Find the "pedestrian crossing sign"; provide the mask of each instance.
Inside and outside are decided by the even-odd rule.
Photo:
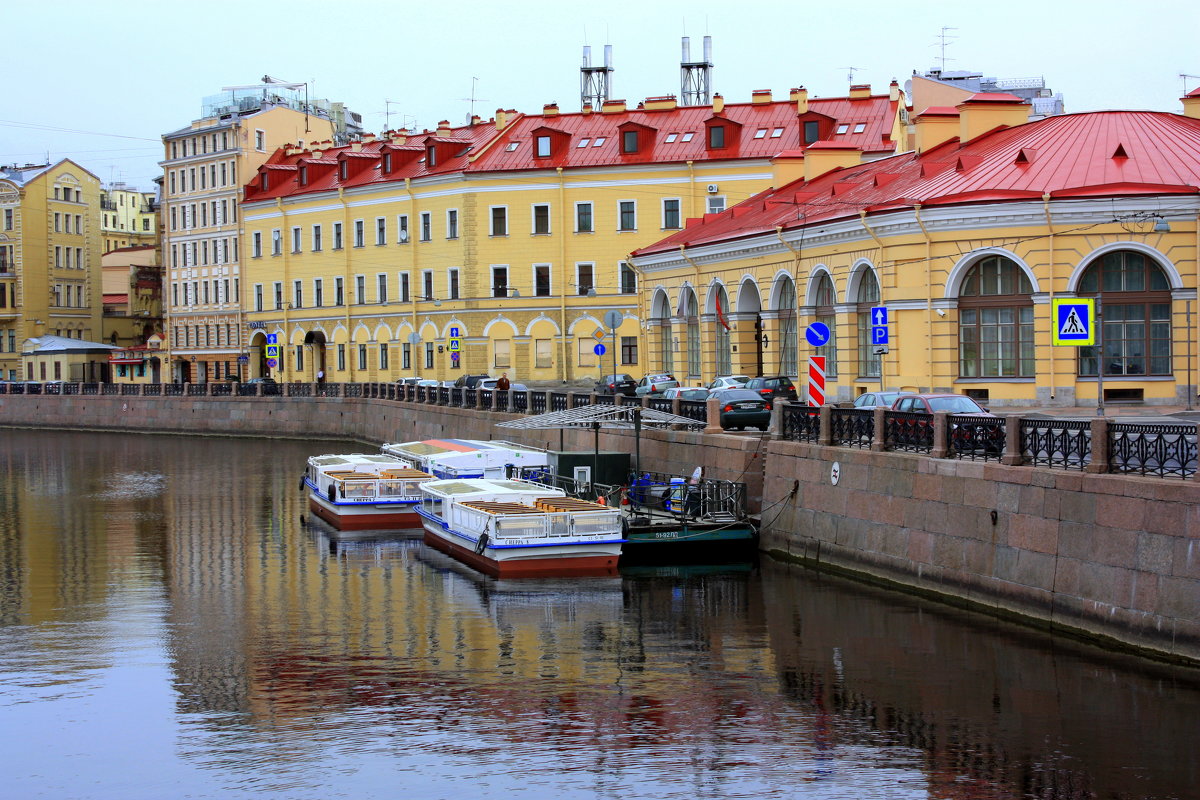
[[[1072,298],[1068,299],[1054,299],[1052,303],[1053,315],[1052,344],[1059,346],[1090,346],[1095,344],[1095,300],[1090,298]]]

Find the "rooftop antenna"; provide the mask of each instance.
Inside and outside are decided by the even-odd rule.
[[[683,106],[696,106],[711,104],[711,75],[713,67],[711,55],[711,36],[706,35],[703,39],[703,61],[692,61],[690,54],[690,37],[686,36],[682,37],[681,78],[681,102]]]
[[[476,85],[479,79],[480,78],[472,76],[472,81],[471,96],[467,98],[460,98],[461,100],[470,102],[468,120],[474,117],[474,106],[477,100],[482,100],[485,98],[478,98],[475,94]]]
[[[854,73],[858,71],[862,71],[863,68],[859,68],[854,66],[850,66],[846,67],[841,67],[841,69],[846,69],[848,73],[848,82],[853,85],[854,79]]]
[[[591,49],[588,45],[583,46],[581,73],[581,106],[590,106],[595,109],[599,109],[611,97],[613,67],[612,62],[612,46],[605,44],[604,49],[604,66],[591,66]]]
[[[940,47],[940,54],[941,70],[944,74],[947,59],[946,54],[946,49],[947,45],[959,37],[948,34],[948,32],[958,30],[956,27],[942,27],[940,33],[937,37],[938,41],[934,45]]]
[[[1183,93],[1185,96],[1188,92],[1188,79],[1193,79],[1200,80],[1200,75],[1192,75],[1184,73],[1180,73],[1179,76],[1183,84]]]

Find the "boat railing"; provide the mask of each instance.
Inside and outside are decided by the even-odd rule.
[[[378,481],[374,480],[344,480],[338,482],[338,491],[340,495],[345,498],[362,499],[376,496],[376,485]]]

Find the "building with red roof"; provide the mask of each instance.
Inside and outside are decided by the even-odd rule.
[[[918,150],[864,163],[837,163],[833,156],[776,159],[777,185],[721,213],[691,219],[685,228],[633,253],[648,302],[650,367],[705,380],[719,373],[806,375],[807,356],[826,355],[827,397],[841,402],[877,388],[961,392],[993,404],[1074,406],[1096,403],[1100,371],[1105,400],[1176,404],[1194,395],[1196,334],[1186,323],[1197,289],[1200,200],[1200,90],[1184,98],[1184,113],[1113,111],[1062,115],[1026,123],[1029,108],[1017,98],[1000,94],[974,95],[953,109],[931,108],[913,118]],[[1098,298],[1104,321],[1084,320],[1097,344],[1055,346],[1061,327],[1056,306],[1080,298]],[[814,347],[809,328],[818,321],[832,333]]]
[[[886,94],[872,94],[869,87],[853,87],[845,98],[810,98],[804,89],[794,89],[784,101],[757,90],[747,103],[728,103],[718,95],[703,106],[680,106],[673,97],[650,98],[634,107],[615,99],[569,114],[548,103],[538,115],[499,110],[494,119],[422,131],[396,131],[341,147],[321,142],[277,150],[244,188],[245,279],[252,362],[263,367],[267,334],[286,346],[275,375],[303,381],[322,371],[333,381],[387,380],[413,373],[445,380],[461,373],[507,373],[519,380],[573,380],[609,372],[642,372],[646,368],[641,347],[645,310],[627,254],[683,227],[685,219],[721,211],[766,189],[776,177],[771,161],[782,152],[802,153],[827,145],[858,163],[893,156],[906,138],[903,96],[894,83]],[[621,312],[623,323],[603,342],[609,352],[598,358],[594,335],[609,309]]]

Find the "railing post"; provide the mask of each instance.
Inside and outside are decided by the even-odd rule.
[[[475,388],[475,406],[477,410],[484,410],[483,395],[483,389],[477,384]],[[467,387],[463,386],[464,396]],[[452,404],[452,397],[451,399],[451,406]]]
[[[783,438],[783,414],[786,407],[790,405],[788,401],[778,398],[772,405],[768,432],[772,438]]]
[[[671,413],[678,416],[681,415],[681,399],[677,396],[672,399],[672,406]],[[644,402],[648,400],[647,396],[643,396]]]
[[[703,433],[708,434],[723,433],[723,428],[720,422],[720,404],[717,398],[709,396],[706,401],[707,406],[706,421],[706,426],[703,430]],[[678,410],[679,398],[673,399],[673,407]]]
[[[1191,478],[1194,480],[1200,480],[1200,460],[1198,460],[1197,467],[1193,472]],[[1197,452],[1200,455],[1200,423],[1198,423],[1196,432]],[[1181,465],[1181,469],[1187,469],[1187,463],[1186,461]]]
[[[1021,427],[1022,417],[1018,415],[1007,415],[1005,419],[1005,440],[1004,451],[1000,460],[1003,465],[1018,466],[1024,463],[1021,444]]]
[[[1084,471],[1088,473],[1099,474],[1107,474],[1110,468],[1109,459],[1108,432],[1109,422],[1108,417],[1097,417],[1092,419],[1090,423],[1091,451],[1091,459]]]
[[[566,408],[569,410],[575,408],[575,393],[568,388],[565,393],[566,399]]]
[[[949,442],[948,438],[949,424],[948,420],[949,412],[945,411],[934,411],[933,416],[933,438],[930,458],[947,458],[949,454]]]
[[[886,431],[885,427],[886,413],[887,409],[883,407],[877,407],[873,409],[873,424],[874,428],[873,437],[870,450],[874,451],[881,452],[886,450]]]
[[[835,406],[827,404],[820,407],[819,414],[819,430],[817,443],[822,446],[833,446],[832,418],[832,413]]]
[[[613,405],[619,407],[624,405],[625,398],[624,394],[619,392],[615,392],[613,396]]]

